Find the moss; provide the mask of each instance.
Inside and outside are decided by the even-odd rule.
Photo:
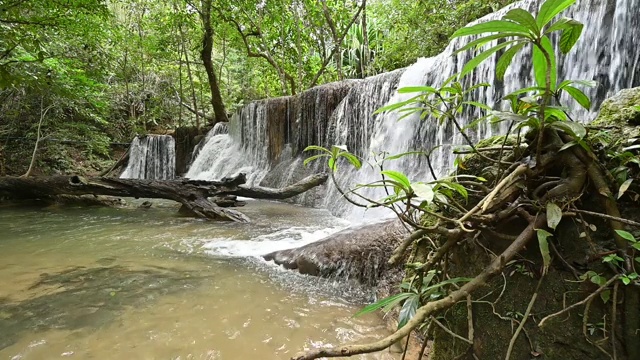
[[[490,184],[498,175],[499,171],[495,163],[491,163],[486,159],[476,154],[470,154],[460,158],[460,166],[458,172],[461,174],[467,174],[479,176],[485,178]],[[505,136],[494,136],[479,141],[476,145],[476,149],[501,146],[503,143],[507,146],[514,146],[517,142],[516,136],[509,136],[505,142]],[[500,154],[500,150],[494,151],[486,151],[482,153],[491,159],[497,159]],[[502,153],[503,158],[506,159],[513,157],[513,151],[507,150]]]
[[[583,307],[548,321],[542,329],[536,325],[543,317],[561,310],[568,305],[582,300],[598,287],[590,282],[576,282],[572,274],[566,270],[556,257],[544,279],[531,313],[522,332],[516,340],[511,359],[609,359],[606,355],[586,340],[582,333]],[[473,305],[474,335],[473,353],[480,359],[501,359],[505,357],[509,342],[518,323],[510,319],[521,321],[541,275],[542,260],[537,246],[533,245],[521,254],[520,258],[507,266],[503,277],[499,276],[490,281],[487,286],[473,295],[474,300],[482,299]],[[582,263],[593,254],[592,245],[600,249],[605,248],[610,241],[605,225],[594,219],[587,219],[591,223],[596,224],[604,230],[592,233],[592,242],[580,238],[573,222],[562,222],[557,230],[554,242],[570,263]],[[481,248],[472,244],[466,244],[456,249],[449,262],[449,273],[451,277],[465,276],[469,277],[476,276],[492,258]],[[433,334],[434,340],[431,354],[433,360],[473,359],[468,344],[452,337],[442,330],[435,329]],[[611,302],[605,304],[601,299],[595,299],[590,308],[587,328],[594,331],[591,341],[601,340],[604,336],[600,323],[610,324]],[[466,304],[462,302],[443,314],[443,321],[452,331],[466,338],[468,332]],[[509,241],[498,240],[490,236],[483,236],[479,240],[495,253],[500,253],[509,245]],[[500,225],[501,231],[508,234],[517,234],[524,224],[511,221]],[[583,263],[604,276],[610,275],[602,264],[596,262],[591,264]],[[601,345],[611,353],[610,340]],[[622,349],[618,349],[618,354],[624,353]],[[495,313],[490,303],[494,303]]]
[[[497,135],[478,141],[475,147],[478,148],[483,148],[502,145],[504,142],[505,136],[503,135]],[[507,140],[506,144],[507,146],[511,146],[516,144],[516,137],[514,136],[510,136]]]
[[[620,126],[629,124],[630,125],[640,125],[640,101],[640,87],[624,89],[615,95],[609,98],[602,103],[598,117],[590,124],[594,126]]]

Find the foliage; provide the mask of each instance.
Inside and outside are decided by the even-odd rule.
[[[387,71],[410,65],[419,57],[433,56],[441,52],[448,43],[450,36],[454,30],[472,21],[497,10],[514,1],[510,0],[484,1],[480,0],[457,0],[453,1],[437,0],[423,1],[401,0],[385,0],[371,3],[371,16],[377,20],[377,25],[382,31],[380,48],[385,49],[374,59],[372,67],[381,71]]]
[[[612,267],[613,275],[603,276],[590,270],[581,276],[601,286],[584,300],[545,317],[539,324],[588,302],[599,293],[603,299],[610,297],[609,287],[619,279],[623,285],[640,284],[635,262],[639,262],[640,243],[633,234],[623,229],[622,224],[640,225],[621,217],[610,186],[618,186],[618,198],[626,193],[634,178],[619,177],[620,182],[611,184],[606,173],[596,166],[588,167],[596,158],[585,126],[571,119],[570,108],[560,102],[564,92],[579,106],[590,110],[591,102],[578,86],[595,86],[593,81],[558,79],[557,58],[551,38],[558,38],[557,48],[563,53],[569,53],[580,36],[584,25],[573,19],[563,18],[554,20],[558,14],[573,4],[576,0],[546,0],[535,16],[525,10],[516,8],[507,12],[502,19],[476,23],[455,31],[451,37],[476,36],[457,52],[482,48],[460,71],[442,84],[398,89],[398,93],[416,93],[411,99],[381,108],[377,113],[394,111],[404,116],[418,112],[422,120],[452,123],[470,148],[474,156],[501,169],[498,176],[484,185],[471,174],[465,174],[459,167],[451,177],[441,178],[431,168],[432,182],[412,181],[402,172],[385,170],[377,162],[381,180],[347,189],[337,188],[347,201],[362,207],[386,207],[414,230],[394,252],[389,262],[394,264],[402,260],[410,246],[421,239],[429,239],[415,247],[427,247],[428,257],[416,266],[415,260],[404,265],[411,279],[401,287],[404,291],[366,307],[361,313],[400,307],[400,328],[384,341],[368,345],[339,346],[337,352],[327,348],[302,353],[297,359],[312,359],[322,356],[347,356],[380,350],[407,335],[409,331],[433,322],[436,315],[465,299],[495,274],[503,270],[533,237],[537,237],[542,265],[537,287],[507,349],[506,359],[510,358],[515,340],[527,321],[543,281],[552,264],[552,249],[556,230],[566,217],[577,217],[586,232],[596,228],[583,220],[580,200],[591,192],[602,205],[603,213],[586,211],[589,215],[602,217],[608,221],[615,248],[601,259]],[[501,225],[516,215],[527,224],[516,237],[504,235],[512,240],[506,251],[501,245],[485,269],[461,287],[447,288],[447,261],[464,242],[475,244],[484,231],[499,235]],[[516,55],[522,51],[529,51],[535,84],[504,96],[509,111],[497,111],[473,100],[475,90],[485,88],[490,84],[473,84],[466,89],[463,79],[474,71],[481,63],[490,59],[496,62],[496,77],[502,78]],[[501,147],[487,155],[477,149],[467,132],[469,128],[489,119],[494,122],[507,121],[511,124]],[[432,298],[425,298],[414,284],[414,279],[428,279],[429,285],[437,273],[440,283],[423,288],[440,287],[445,291]],[[485,114],[466,127],[462,126],[459,115],[469,113],[468,108]],[[626,311],[637,311],[637,289],[628,286]],[[381,199],[366,197],[357,190],[370,187],[381,188],[384,194]],[[622,169],[616,173],[632,174],[623,151],[619,149],[612,157],[621,157]],[[505,151],[505,142],[514,131],[518,140],[513,147],[522,151]],[[638,353],[636,343],[626,343],[628,355]],[[634,338],[635,324],[626,329],[627,339]],[[469,201],[469,193],[474,193],[474,201]],[[389,158],[417,154],[413,152]],[[329,151],[312,146],[312,150]],[[483,246],[486,252],[496,251]],[[472,345],[473,339],[463,339]],[[552,182],[549,177],[561,179]]]
[[[84,0],[60,1],[33,0],[26,7],[23,0],[9,0],[0,4],[0,95],[4,117],[0,122],[0,134],[6,141],[5,151],[9,154],[5,171],[20,173],[25,164],[18,148],[34,142],[42,93],[46,95],[45,105],[56,103],[42,127],[45,145],[41,159],[73,150],[70,141],[88,145],[83,157],[109,156],[109,142],[128,142],[135,134],[160,131],[178,126],[202,126],[210,121],[213,112],[211,88],[201,61],[203,30],[200,14],[206,1],[174,0],[164,2],[153,0],[113,1]],[[411,5],[405,1],[308,0],[255,2],[222,0],[212,2],[213,64],[220,94],[227,111],[232,112],[246,102],[266,97],[293,94],[317,84],[348,78],[360,78],[406,65],[413,57],[433,54],[445,41],[453,25],[474,19],[501,5],[503,1],[481,6],[477,0],[462,0],[453,2],[421,1]],[[421,26],[426,13],[429,26],[413,27],[419,22]],[[68,159],[63,168],[69,171],[74,163]],[[425,37],[421,35],[431,31],[442,35]],[[62,139],[67,143],[51,143],[50,138]],[[440,39],[433,42],[423,43],[423,39]],[[412,55],[403,54],[411,48]]]

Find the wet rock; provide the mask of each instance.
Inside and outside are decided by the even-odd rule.
[[[296,270],[303,274],[324,277],[354,279],[363,284],[376,286],[383,276],[391,272],[387,262],[393,251],[406,235],[407,231],[396,219],[349,228],[329,236],[322,240],[299,248],[277,251],[263,256],[266,261],[273,261],[287,269]]]
[[[640,125],[640,87],[636,87],[622,90],[613,96],[604,101],[601,106],[600,112],[597,118],[593,123],[595,125],[610,125],[619,124]]]
[[[143,203],[139,205],[139,208],[146,209],[148,209],[152,207],[152,202],[148,201],[144,201]]]

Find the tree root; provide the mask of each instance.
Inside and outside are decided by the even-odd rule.
[[[451,292],[448,296],[439,300],[427,303],[418,309],[413,317],[409,320],[405,326],[383,339],[369,344],[355,345],[347,345],[335,348],[319,348],[300,353],[290,359],[294,360],[310,360],[322,357],[345,357],[383,350],[409,334],[414,329],[418,327],[429,317],[438,312],[449,308],[458,302],[463,300],[470,294],[487,283],[493,276],[502,271],[505,265],[521,251],[536,234],[536,229],[546,227],[546,216],[541,214],[526,227],[517,238],[500,256],[496,258],[478,275],[459,289]]]
[[[406,251],[408,247],[416,241],[420,239],[428,233],[428,230],[420,229],[415,231],[406,237],[402,242],[394,251],[391,257],[388,261],[388,265],[395,265],[403,258]]]
[[[533,295],[527,307],[522,320],[514,333],[510,341],[506,355],[505,360],[509,360],[510,359],[514,344],[523,328],[529,316],[537,297],[539,289],[543,279],[545,278],[543,274],[539,280]]]
[[[538,323],[538,327],[543,327],[546,321],[552,318],[559,316],[568,312],[573,309],[586,303],[606,289],[609,286],[621,276],[619,275],[615,275],[599,288],[584,299],[578,302],[555,313],[546,316]]]
[[[454,338],[466,343],[470,345],[473,345],[473,341],[457,334],[450,329],[448,328],[434,317],[433,316],[429,318],[439,327],[448,334]]]

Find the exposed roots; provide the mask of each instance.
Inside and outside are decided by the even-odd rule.
[[[429,322],[429,327],[438,326],[445,332],[473,348],[474,330],[471,295],[504,269],[540,231],[550,226],[555,228],[563,217],[587,215],[606,219],[615,238],[616,252],[625,260],[621,273],[610,276],[608,280],[584,299],[542,319],[537,325],[542,328],[548,320],[584,305],[587,311],[595,297],[607,290],[626,273],[635,271],[632,261],[635,255],[628,242],[615,231],[623,229],[623,225],[640,226],[638,222],[622,218],[612,191],[608,172],[600,166],[593,154],[579,146],[566,147],[570,139],[550,126],[544,129],[544,142],[541,135],[530,140],[529,147],[516,158],[510,158],[509,168],[490,181],[494,186],[466,183],[482,191],[468,191],[473,205],[465,205],[463,199],[452,197],[449,202],[434,201],[437,210],[421,208],[411,202],[411,192],[407,191],[402,199],[406,207],[381,203],[362,197],[353,191],[341,192],[348,199],[347,195],[356,195],[376,206],[391,207],[399,218],[414,229],[395,250],[389,260],[391,266],[400,263],[409,249],[421,239],[428,237],[433,245],[423,263],[412,263],[411,270],[420,284],[426,274],[436,270],[437,275],[447,279],[449,264],[457,261],[459,246],[483,246],[492,260],[482,271],[462,286],[447,285],[448,294],[437,300],[419,299],[424,302],[404,326],[385,338],[369,344],[358,344],[312,349],[298,354],[291,359],[308,360],[324,357],[346,357],[383,350]],[[531,344],[525,327],[537,298],[552,255],[579,280],[579,271],[561,253],[562,247],[557,247],[546,238],[539,240],[545,267],[521,320],[507,319],[496,312],[495,303],[490,303],[494,313],[504,320],[516,321],[518,325],[509,343],[505,359],[511,359],[515,344],[520,334],[524,333]],[[637,311],[640,301],[640,293],[635,286],[624,287],[624,340],[629,358],[640,358],[635,331],[640,325],[640,316]],[[461,301],[467,301],[467,316],[468,338],[463,337],[445,326],[435,318]],[[602,212],[582,210],[583,195],[595,192],[602,206]],[[617,302],[612,309],[611,342],[614,359],[616,355],[615,328],[617,313]],[[481,236],[500,241],[485,247],[477,238]],[[552,202],[559,209],[559,214],[546,214]],[[490,149],[502,153],[494,164],[503,164],[502,149]],[[608,354],[599,343],[586,339],[600,350]],[[617,283],[614,288],[614,300],[619,298]],[[531,267],[523,270],[534,275],[537,271]],[[428,217],[431,224],[425,224],[422,216]],[[511,224],[512,228],[501,228],[505,224]],[[428,341],[424,338],[422,353]],[[548,226],[547,219],[556,223]],[[486,161],[485,156],[477,155]]]
[[[373,343],[358,345],[349,345],[333,348],[323,348],[313,349],[296,355],[291,359],[300,360],[306,360],[317,359],[321,357],[344,357],[379,351],[390,346],[409,334],[413,330],[417,328],[429,317],[451,307],[460,301],[465,300],[467,296],[485,284],[495,275],[501,272],[505,265],[517,255],[535,235],[535,229],[544,227],[546,223],[546,216],[541,214],[525,228],[514,242],[501,254],[496,258],[477,276],[457,290],[452,292],[444,298],[426,304],[419,308],[414,316],[409,320],[405,326],[385,338]]]

